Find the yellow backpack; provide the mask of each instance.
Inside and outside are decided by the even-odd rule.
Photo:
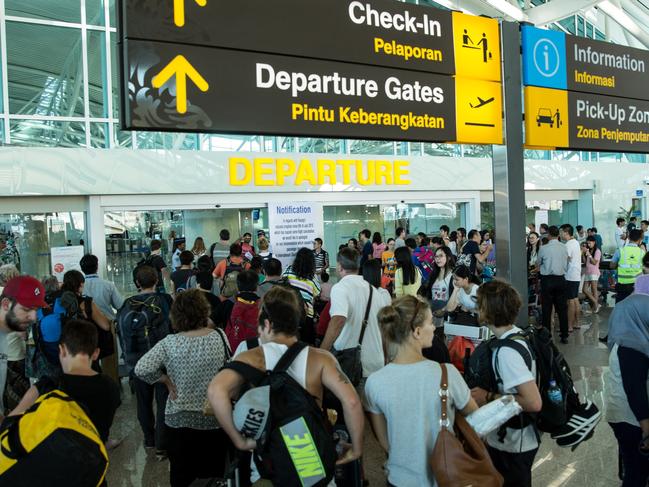
[[[81,487],[98,486],[103,482],[108,466],[108,456],[104,445],[94,425],[80,405],[62,391],[55,390],[42,396],[23,415],[7,419],[10,423],[0,434],[0,486],[9,486],[16,487],[25,486],[64,485],[68,487]]]

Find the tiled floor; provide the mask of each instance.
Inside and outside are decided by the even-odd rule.
[[[617,445],[610,427],[603,420],[596,429],[595,436],[572,452],[568,449],[560,448],[546,435],[536,458],[533,474],[535,486],[544,487],[611,487],[620,485],[617,475]],[[151,487],[168,485],[168,461],[157,462],[153,454],[145,451],[142,445],[143,438],[135,416],[135,400],[124,386],[124,400],[111,431],[111,437],[123,440],[122,444],[111,453],[108,480],[109,486],[140,486]],[[608,316],[611,309],[606,308],[598,315],[582,317],[582,328],[571,335],[569,345],[560,345],[571,366],[577,389],[581,394],[595,403],[603,410],[605,390],[603,376],[608,360],[607,348],[598,342],[597,337],[606,333]],[[365,468],[370,485],[383,487],[385,483],[382,467],[384,457],[377,444],[368,432],[365,447]]]

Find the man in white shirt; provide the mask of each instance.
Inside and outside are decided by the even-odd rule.
[[[565,224],[560,227],[560,234],[561,240],[565,242],[566,248],[568,255],[568,268],[565,274],[568,308],[568,320],[569,332],[576,328],[580,328],[579,323],[579,311],[580,309],[578,296],[581,277],[581,252],[579,243],[574,237],[574,230],[571,224]]]
[[[356,347],[359,343],[362,325],[370,293],[370,284],[358,273],[360,258],[359,252],[347,247],[341,250],[337,257],[337,271],[340,277],[339,282],[332,287],[331,293],[330,322],[320,348],[328,350],[334,349],[338,351]],[[361,359],[363,370],[363,380],[359,387],[361,391],[365,379],[372,373],[384,367],[384,354],[381,333],[379,328],[377,316],[380,309],[391,304],[391,299],[387,293],[381,293],[374,289],[372,295],[372,300],[366,329],[362,344]]]
[[[626,243],[627,234],[626,233],[626,220],[620,217],[616,219],[615,240],[616,245],[616,249],[622,248]]]

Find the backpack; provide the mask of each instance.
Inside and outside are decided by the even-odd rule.
[[[562,354],[553,343],[551,333],[546,328],[536,329],[531,328],[503,339],[493,338],[479,345],[469,358],[465,368],[465,380],[470,388],[479,387],[491,392],[497,392],[501,379],[498,373],[498,351],[504,347],[513,348],[522,356],[528,368],[532,371],[532,361],[536,360],[536,382],[543,402],[541,411],[533,415],[529,413],[522,413],[523,418],[516,417],[504,425],[511,428],[520,428],[534,423],[539,431],[553,433],[566,425],[572,414],[583,409],[573,383],[570,369]],[[552,380],[562,392],[562,400],[558,403],[551,401],[548,394]],[[495,352],[495,372],[492,366],[492,357]],[[528,342],[529,351],[521,342]]]
[[[245,259],[239,264],[233,263],[229,257],[226,260],[226,266],[223,279],[223,283],[221,287],[221,295],[228,297],[236,295],[238,291],[237,280],[238,273],[244,270]]]
[[[140,269],[144,266],[148,266],[154,268],[158,276],[158,281],[157,288],[163,286],[163,282],[161,273],[158,269],[153,263],[154,258],[159,255],[150,255],[138,261],[134,268],[132,272],[132,279],[136,289],[140,289],[140,288],[137,282],[137,274]]]
[[[413,254],[419,262],[423,275],[423,280],[427,280],[433,270],[434,260],[435,255],[431,248],[426,247],[424,248],[420,247],[414,251]]]
[[[170,305],[168,295],[157,293],[153,294],[134,296],[127,300],[117,314],[117,325],[126,363],[131,367],[135,367],[137,361],[157,343],[171,332],[168,316],[169,316]]]
[[[8,418],[3,424],[4,429],[0,433],[0,484],[21,487],[44,485],[64,485],[72,487],[98,486],[102,484],[108,467],[108,458],[106,450],[95,427],[81,406],[59,389],[41,396],[23,415]]]
[[[240,397],[233,414],[237,428],[257,439],[257,446],[253,456],[262,478],[272,481],[272,485],[287,486],[327,486],[335,474],[337,454],[331,426],[324,412],[318,405],[315,398],[286,372],[294,360],[307,345],[298,341],[287,350],[272,371],[263,372],[247,364],[235,360],[225,365],[223,369],[230,369],[240,374],[251,388]],[[247,409],[248,404],[261,404],[258,400],[261,395],[266,407],[256,410]],[[243,411],[245,422],[237,424],[238,411]],[[248,401],[247,394],[256,399]]]
[[[259,312],[259,300],[251,301],[244,300],[243,298],[237,297],[235,300],[234,305],[226,326],[225,331],[232,350],[236,350],[239,344],[247,339],[257,337],[257,333]]]
[[[64,291],[55,298],[50,308],[39,308],[37,312],[37,320],[32,327],[34,345],[30,348],[26,363],[27,372],[31,378],[39,378],[45,375],[58,376],[61,372],[59,356],[59,343],[63,327],[68,320],[77,318],[79,319],[88,320],[83,314],[80,309],[77,295],[69,291]]]

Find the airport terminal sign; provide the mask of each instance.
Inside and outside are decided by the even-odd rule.
[[[649,72],[649,51],[631,48],[569,35],[560,32],[524,26],[522,30],[523,50],[523,79],[525,86],[525,143],[528,148],[557,148],[623,152],[649,152]]]
[[[523,25],[522,30],[523,54],[523,77],[525,85],[584,92],[639,99],[649,100],[649,51],[568,35],[562,32],[542,29]]]
[[[500,50],[497,20],[388,0],[351,1],[347,0],[276,0],[265,2],[254,0],[176,0],[174,8],[168,8],[171,2],[156,0],[125,0],[123,4],[122,28],[124,38],[235,49],[416,70],[449,75],[462,74],[456,67],[456,56],[463,67],[466,57],[484,58],[484,69],[477,63],[471,62],[464,74],[470,73],[471,77],[500,81]]]
[[[138,129],[156,128],[177,131],[269,134],[427,141],[502,142],[501,89],[498,83],[476,80],[465,82],[446,76],[427,73],[216,48],[126,40],[128,84],[132,92],[124,114],[126,127]],[[186,102],[187,83],[183,76],[170,90],[160,90],[175,74],[169,67],[173,62],[195,85],[191,103]],[[176,99],[175,107],[169,103],[172,98]],[[193,65],[187,64],[186,59],[193,59]],[[456,93],[456,84],[462,93]]]
[[[534,87],[525,87],[526,136],[526,145],[530,147],[545,147],[608,151],[615,152],[649,152],[649,101],[640,100]]]
[[[280,0],[262,3],[248,0],[233,3],[214,0],[164,2],[152,0],[125,0],[122,4],[122,124],[125,129],[337,137],[438,142],[502,144],[502,106],[499,27],[497,20],[385,0],[352,1],[346,0],[323,1]]]

